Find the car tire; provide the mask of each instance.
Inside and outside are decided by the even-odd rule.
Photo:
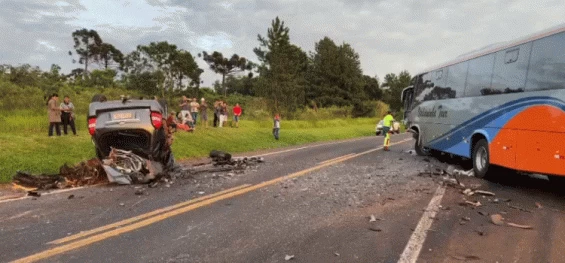
[[[97,94],[95,95],[94,95],[91,101],[92,102],[103,102],[107,101],[107,99],[105,95],[101,94]]]
[[[492,177],[493,169],[494,167],[490,163],[490,155],[488,142],[484,139],[480,139],[480,140],[476,142],[473,146],[472,151],[472,161],[475,177],[487,179],[486,178]]]
[[[417,155],[422,156],[428,156],[430,155],[430,151],[425,149],[421,143],[420,142],[420,137],[419,135],[415,141],[415,143],[414,148]]]

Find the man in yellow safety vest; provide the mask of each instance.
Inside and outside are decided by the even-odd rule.
[[[384,142],[383,147],[384,145],[384,151],[389,151],[390,142],[390,138],[391,128],[394,122],[394,118],[391,113],[391,111],[388,111],[386,116],[384,117],[383,122],[383,132],[385,136]]]

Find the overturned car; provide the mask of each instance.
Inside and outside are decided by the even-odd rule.
[[[164,101],[148,100],[131,100],[123,95],[121,100],[108,101],[104,95],[95,95],[90,104],[87,118],[88,122],[88,129],[95,147],[95,151],[98,158],[102,160],[111,157],[112,149],[118,149],[131,152],[147,160],[158,163],[166,169],[174,166],[174,160],[171,149],[172,137],[165,120],[166,114],[166,105]]]

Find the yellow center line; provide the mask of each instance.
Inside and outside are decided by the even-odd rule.
[[[317,163],[320,164],[324,164],[332,161],[336,161],[340,159],[348,157],[354,155],[354,153],[351,153],[349,154],[335,158],[323,161],[324,162]]]
[[[377,151],[383,148],[382,146],[377,148],[360,153],[348,156],[322,164],[297,172],[291,174],[237,190],[228,192],[223,194],[217,193],[217,196],[186,206],[170,211],[161,214],[123,227],[95,235],[86,238],[53,248],[13,261],[17,263],[29,262],[33,262],[44,259],[83,247],[116,236],[150,225],[174,216],[181,214],[227,199],[231,198],[251,192],[277,183],[286,180],[305,175],[313,171],[366,154]],[[392,143],[390,146],[406,142],[413,139],[407,139],[396,143]]]
[[[52,241],[47,244],[60,244],[91,235],[97,233],[122,226],[128,224],[150,217],[161,213],[169,211],[188,205],[204,200],[211,198],[234,191],[250,186],[250,184],[245,184],[240,186],[228,189],[212,194],[187,201],[170,206],[158,209],[153,211],[120,221],[100,227],[63,238]]]

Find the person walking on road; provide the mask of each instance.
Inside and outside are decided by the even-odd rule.
[[[56,93],[52,95],[47,104],[48,108],[48,116],[50,124],[49,127],[48,136],[53,138],[53,129],[55,129],[57,136],[61,136],[60,126],[61,120],[61,109],[57,103],[58,99],[58,93],[57,95]]]
[[[276,140],[279,140],[280,124],[280,118],[279,114],[276,114],[274,118],[273,134]]]
[[[75,136],[77,135],[75,125],[75,121],[74,106],[72,102],[70,102],[70,97],[65,95],[64,100],[60,105],[61,111],[61,116],[63,127],[63,131],[66,136],[68,132],[67,126],[71,126],[70,127],[72,131]]]
[[[394,117],[392,116],[391,111],[388,111],[383,120],[383,132],[385,136],[384,142],[383,147],[384,145],[384,151],[389,151],[390,141],[390,136],[391,128],[394,122]]]
[[[239,119],[242,112],[242,109],[238,103],[237,102],[233,109],[234,119],[234,123],[235,121],[236,128],[239,128]]]

